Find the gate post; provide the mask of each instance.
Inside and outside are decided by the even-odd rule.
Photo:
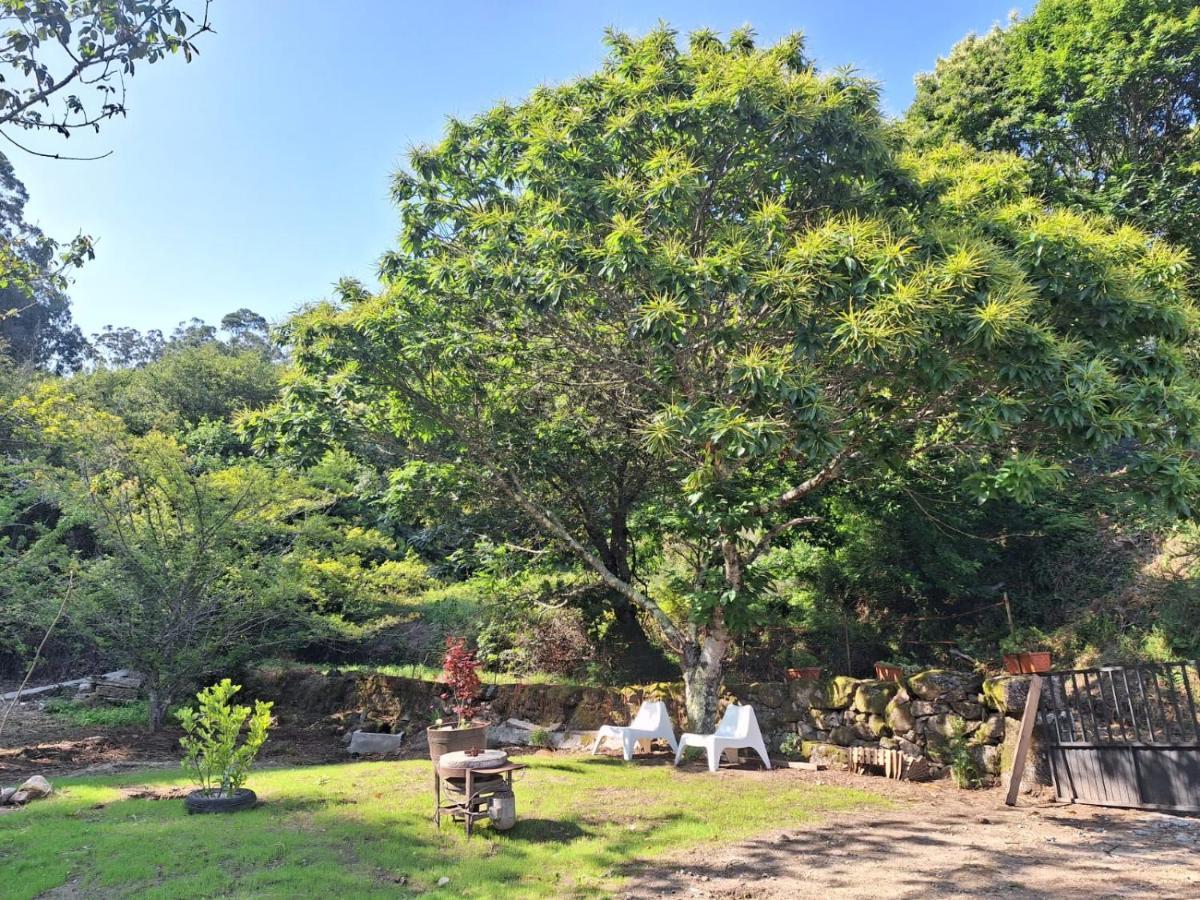
[[[1005,803],[1010,806],[1014,806],[1017,799],[1037,717],[1043,678],[1035,673],[1031,680],[1021,723],[1017,745],[1009,780]]]

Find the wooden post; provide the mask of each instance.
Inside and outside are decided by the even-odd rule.
[[[1025,707],[1021,721],[1019,735],[1009,779],[1005,804],[1014,807],[1019,792],[1024,769],[1032,738],[1033,730],[1037,717],[1043,678],[1035,673],[1031,679]]]

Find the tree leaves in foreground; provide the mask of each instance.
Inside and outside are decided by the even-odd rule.
[[[1200,404],[1178,347],[1195,326],[1183,252],[1095,217],[1048,209],[1031,195],[1029,169],[1014,156],[984,156],[959,145],[923,154],[898,154],[886,139],[874,84],[848,74],[815,72],[796,35],[762,50],[742,31],[725,41],[697,32],[683,51],[665,27],[639,40],[613,33],[602,70],[449,126],[442,144],[416,150],[394,185],[402,216],[402,245],[384,258],[385,291],[311,309],[291,324],[299,375],[287,390],[343,409],[346,419],[475,464],[508,501],[640,609],[681,661],[692,724],[712,725],[730,636],[762,622],[765,575],[756,563],[773,542],[812,522],[811,499],[832,483],[869,484],[885,472],[962,472],[964,496],[1032,501],[1042,490],[1091,478],[1149,493],[1186,515],[1199,484],[1193,457]],[[591,550],[577,520],[573,483],[552,478],[544,455],[639,460],[647,467],[630,516],[642,565],[627,579]],[[302,405],[284,404],[284,416],[302,420]]]
[[[0,0],[0,68],[5,69],[0,96],[0,134],[16,144],[4,127],[34,131],[50,131],[69,138],[77,128],[98,131],[101,122],[125,113],[125,79],[134,75],[138,64],[148,65],[179,52],[189,61],[198,52],[194,40],[211,29],[208,18],[209,0],[196,4],[196,13],[172,0]]]

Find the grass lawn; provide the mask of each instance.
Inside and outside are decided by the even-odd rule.
[[[249,784],[266,804],[257,809],[226,816],[186,816],[181,799],[130,798],[131,785],[161,789],[187,785],[182,776],[169,771],[56,781],[57,796],[0,816],[0,898],[30,898],[69,883],[72,896],[207,897],[215,895],[373,897],[426,891],[446,897],[598,896],[620,888],[627,865],[709,842],[730,842],[779,827],[795,827],[829,812],[886,802],[866,792],[804,783],[786,774],[729,773],[719,776],[662,765],[565,755],[526,757],[531,767],[516,785],[519,825],[506,835],[482,826],[468,843],[460,825],[446,820],[440,833],[431,822],[431,773],[428,761],[380,762],[265,770],[254,773]]]

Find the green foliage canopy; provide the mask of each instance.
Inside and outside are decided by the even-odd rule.
[[[903,464],[966,471],[975,497],[1029,499],[1073,476],[1139,483],[1185,513],[1199,483],[1192,457],[1200,406],[1178,349],[1195,322],[1183,253],[1092,216],[1047,209],[1031,196],[1028,166],[1013,156],[984,156],[959,146],[899,155],[886,137],[873,84],[848,74],[815,72],[797,35],[758,50],[747,32],[694,34],[686,51],[666,27],[639,40],[610,34],[610,55],[601,72],[451,125],[441,145],[416,150],[393,188],[403,218],[401,246],[382,261],[387,287],[377,298],[360,291],[302,314],[290,326],[299,373],[285,390],[282,425],[307,428],[314,404],[378,433],[398,435],[479,467],[505,497],[646,613],[682,660],[693,719],[711,720],[729,631],[754,626],[763,585],[753,564],[779,535],[809,522],[804,502],[833,481],[868,480]],[[538,454],[586,453],[599,445],[651,462],[638,498],[637,526],[649,546],[686,557],[691,571],[668,606],[605,567],[572,524],[572,487],[538,475]],[[1121,467],[1079,462],[1119,453]]]
[[[1028,18],[981,36],[968,36],[928,74],[918,77],[916,97],[907,114],[907,128],[918,140],[962,139],[982,149],[1017,152],[1034,162],[1035,189],[1056,201],[1110,213],[1189,248],[1195,259],[1200,251],[1200,134],[1197,124],[1200,101],[1200,8],[1192,0],[1042,0]]]

